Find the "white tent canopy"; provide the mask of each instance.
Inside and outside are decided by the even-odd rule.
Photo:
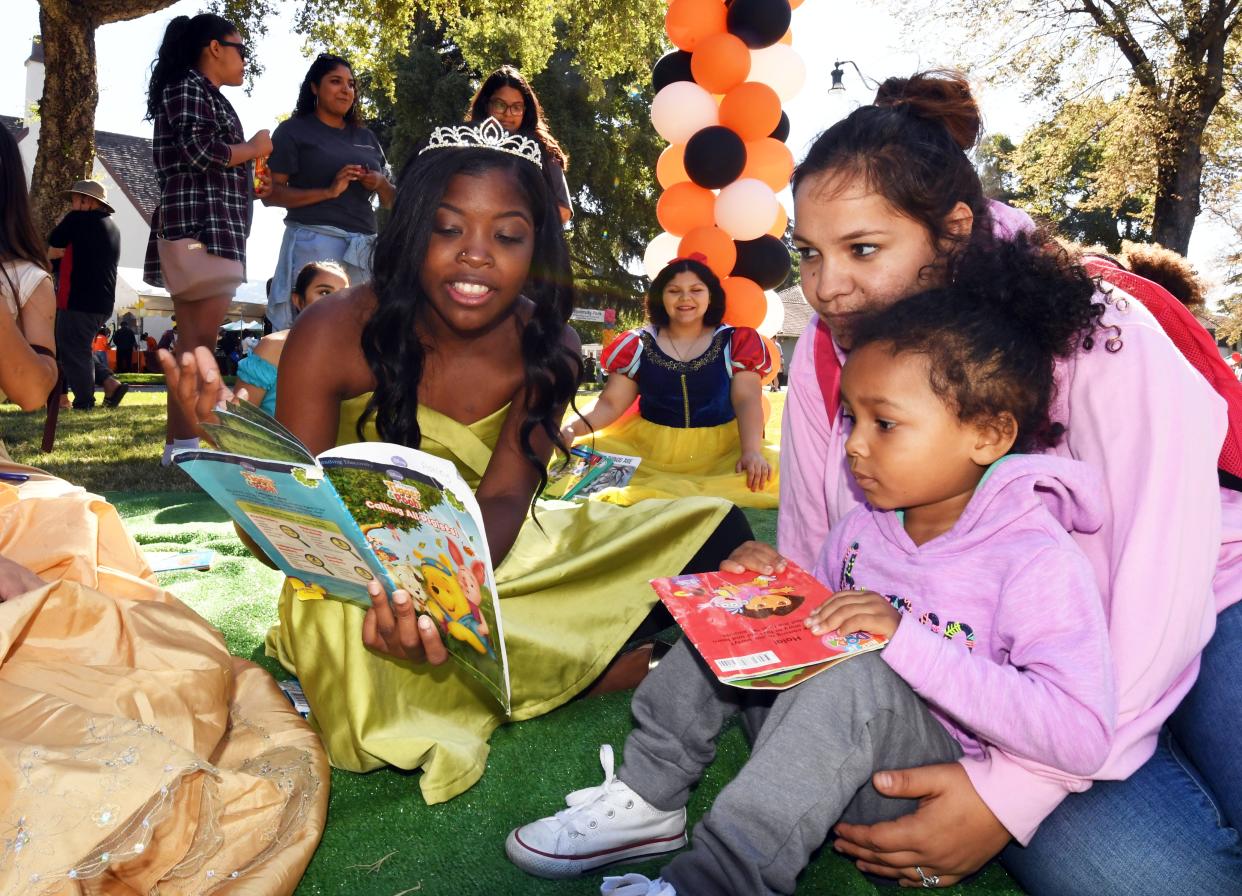
[[[256,320],[249,321],[242,319],[241,319],[222,325],[220,329],[227,331],[237,332],[251,330],[257,330],[261,331],[263,328],[263,322]]]
[[[141,268],[119,267],[117,278],[115,312],[118,316],[130,311],[143,316],[157,316],[170,315],[174,309],[167,289],[150,285],[143,280],[143,272]],[[228,310],[226,320],[236,321],[246,317],[261,318],[266,312],[266,281],[252,280],[242,284]]]

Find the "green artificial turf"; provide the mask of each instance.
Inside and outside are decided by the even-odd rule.
[[[545,717],[501,728],[493,737],[487,771],[480,783],[460,797],[440,805],[426,807],[418,793],[416,774],[384,770],[363,775],[334,771],[327,829],[297,893],[408,896],[412,894],[551,894],[555,896],[598,894],[599,874],[564,883],[529,878],[508,863],[502,848],[509,829],[561,808],[567,791],[600,783],[602,775],[597,756],[599,743],[611,743],[618,754],[630,727],[628,692],[577,700]],[[204,495],[184,492],[140,493],[110,494],[137,540],[148,550],[183,550],[206,547],[220,552],[221,560],[208,572],[180,572],[161,576],[162,583],[222,630],[233,653],[259,662],[280,678],[288,676],[261,652],[264,633],[275,622],[280,576],[251,558],[235,537],[224,513]],[[805,874],[798,892],[812,894],[866,894],[875,890],[849,863],[825,849]],[[690,813],[693,822],[744,762],[747,748],[739,729],[731,727],[721,739],[718,756],[691,800]],[[1021,893],[1000,868],[990,867],[971,884],[944,891],[990,896]],[[759,538],[774,540],[775,511],[750,511],[749,516]],[[626,868],[657,876],[658,862]]]

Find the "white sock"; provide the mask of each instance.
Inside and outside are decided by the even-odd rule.
[[[165,444],[161,465],[166,467],[170,465],[172,461],[172,457],[176,452],[184,450],[193,450],[200,447],[199,438],[193,437],[192,438],[174,439],[173,442]]]

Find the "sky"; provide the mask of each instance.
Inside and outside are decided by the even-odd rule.
[[[926,46],[913,53],[881,2],[862,0],[806,0],[793,14],[794,47],[807,65],[807,80],[802,92],[784,106],[793,124],[788,144],[798,160],[821,130],[873,96],[852,66],[845,66],[846,92],[828,92],[834,60],[849,59],[872,81],[936,66],[953,65],[954,60]],[[149,67],[167,22],[176,15],[200,12],[201,2],[186,0],[162,11],[133,21],[106,25],[97,31],[100,95],[96,118],[96,129],[150,137],[151,125],[143,120]],[[302,76],[309,63],[301,37],[292,32],[294,0],[274,0],[278,14],[254,49],[265,68],[249,95],[241,88],[225,89],[249,136],[261,128],[272,128],[291,111]],[[0,75],[0,114],[23,115],[25,72],[22,64],[29,55],[31,37],[39,31],[37,0],[4,0],[6,25],[0,32],[0,58],[9,69]],[[1036,121],[1039,109],[1023,102],[1017,90],[978,85],[977,93],[988,132],[1006,134],[1015,140]],[[261,279],[269,274],[281,241],[284,210],[258,205],[248,250],[250,275]],[[1231,234],[1203,216],[1197,225],[1188,256],[1210,280],[1219,279],[1218,258]]]

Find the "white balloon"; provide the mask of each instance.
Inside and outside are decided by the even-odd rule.
[[[806,67],[799,53],[789,45],[778,43],[766,48],[751,50],[751,68],[746,80],[764,83],[773,88],[783,103],[786,103],[799,93],[806,81]]]
[[[742,241],[755,239],[766,234],[776,221],[779,205],[776,195],[767,184],[755,178],[743,178],[723,188],[718,195],[714,208],[715,223],[735,240]]]
[[[651,114],[653,125],[662,138],[673,144],[684,144],[700,129],[719,124],[719,108],[716,100],[708,91],[693,82],[679,81],[667,85],[656,94],[652,103]]]
[[[645,252],[643,262],[645,272],[649,279],[654,279],[678,254],[681,238],[666,232],[662,232],[650,242]]]
[[[765,316],[762,322],[756,329],[759,334],[774,339],[784,324],[785,312],[784,304],[777,291],[769,290],[764,293],[767,303]]]

